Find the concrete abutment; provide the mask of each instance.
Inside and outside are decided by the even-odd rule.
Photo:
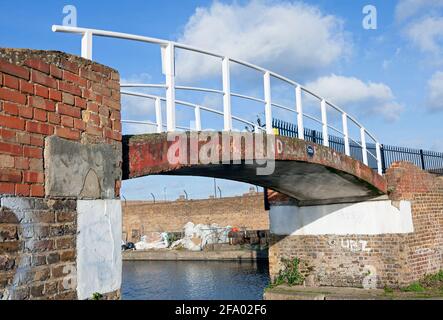
[[[269,192],[271,241],[269,256],[271,278],[275,278],[284,267],[284,260],[300,259],[300,270],[304,276],[306,286],[362,287],[367,288],[402,287],[420,279],[427,274],[434,274],[443,268],[443,186],[442,179],[426,172],[409,163],[404,162],[393,164],[386,174],[390,196],[359,203],[302,207],[298,207],[289,197]]]

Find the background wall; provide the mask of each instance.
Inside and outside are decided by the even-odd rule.
[[[217,223],[221,226],[245,227],[250,230],[269,230],[269,217],[268,212],[264,210],[264,206],[263,193],[254,193],[243,196],[217,199],[193,200],[179,200],[171,202],[158,202],[158,203],[138,201],[132,201],[122,202],[123,214],[123,237],[128,241],[138,241],[140,235],[147,232],[178,231],[182,231],[185,224],[190,221],[196,224],[200,223],[205,224]]]

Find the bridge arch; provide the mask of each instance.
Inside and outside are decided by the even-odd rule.
[[[123,180],[157,174],[200,176],[221,178],[254,184],[280,192],[296,199],[300,205],[308,205],[360,201],[376,197],[386,193],[386,180],[370,168],[359,161],[326,147],[299,139],[258,133],[194,132],[178,133],[166,133],[128,136],[123,136]],[[208,158],[202,159],[206,154]]]

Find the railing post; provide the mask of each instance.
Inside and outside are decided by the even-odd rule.
[[[365,165],[369,165],[368,164],[367,148],[366,141],[366,132],[364,128],[362,126],[360,129],[361,138],[362,152],[362,156],[363,162]]]
[[[157,124],[157,133],[161,133],[163,130],[162,118],[161,109],[161,102],[160,98],[156,98],[155,101],[156,122]]]
[[[380,145],[381,161],[382,173],[385,173],[386,171],[386,162],[385,149],[384,145]]]
[[[222,61],[222,69],[223,91],[223,99],[224,121],[224,131],[232,131],[232,122],[231,101],[230,78],[230,62],[228,57],[224,57]]]
[[[198,106],[194,109],[195,115],[195,130],[197,131],[201,131],[201,111],[199,106]]]
[[[422,170],[426,170],[424,155],[424,151],[421,149],[420,148],[420,152],[421,164]]]
[[[264,73],[264,91],[265,109],[265,113],[266,133],[269,134],[274,134],[272,126],[272,110],[271,93],[271,89],[270,72],[268,71]]]
[[[327,114],[326,101],[323,99],[321,102],[321,107],[322,125],[323,141],[323,145],[327,147],[329,147],[329,138],[327,120]]]
[[[175,131],[176,127],[175,114],[175,57],[174,52],[175,52],[173,43],[168,43],[167,47],[162,47],[163,55],[162,54],[163,62],[163,71],[165,75],[166,83],[166,110],[167,128],[168,132]]]
[[[83,35],[82,37],[81,46],[81,56],[86,59],[92,60],[92,34],[90,31],[86,31]]]
[[[342,114],[343,132],[344,136],[345,152],[346,155],[350,156],[350,149],[349,136],[348,125],[348,121],[347,114],[345,113]]]
[[[381,150],[380,143],[378,142],[376,142],[376,150],[377,162],[378,174],[381,175],[383,174],[382,162],[381,155]]]
[[[297,118],[298,134],[298,138],[303,140],[305,139],[304,134],[303,114],[302,100],[302,96],[301,87],[297,85],[296,90],[296,104]]]

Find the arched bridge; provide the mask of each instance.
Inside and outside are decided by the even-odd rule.
[[[240,133],[206,132],[193,133],[191,132],[155,134],[125,136],[123,140],[123,179],[128,179],[155,174],[189,175],[221,178],[250,183],[275,190],[297,199],[300,205],[307,205],[361,201],[386,193],[386,180],[361,162],[327,147],[294,138],[260,134]]]
[[[53,26],[53,31],[82,34],[82,57],[92,59],[93,36],[115,38],[157,45],[161,48],[161,62],[164,79],[161,83],[121,83],[121,95],[147,99],[153,103],[155,112],[140,119],[122,120],[123,123],[137,125],[154,134],[125,136],[123,144],[124,156],[124,179],[128,179],[153,174],[193,175],[223,178],[246,182],[270,188],[296,198],[302,204],[357,201],[377,196],[386,192],[386,183],[382,175],[380,143],[363,125],[339,107],[296,82],[276,73],[253,64],[212,52],[171,41],[108,31],[62,26]],[[184,60],[176,58],[179,50],[181,55],[188,53],[196,54],[218,60],[220,69],[221,88],[197,87],[179,85],[176,70],[177,64]],[[231,90],[235,66],[257,73],[261,84],[262,96]],[[276,112],[285,112],[285,119],[292,118],[297,125],[297,138],[276,136],[272,123]],[[196,92],[208,95],[219,95],[223,102],[220,108],[177,97],[177,91]],[[305,120],[319,125],[322,136],[322,145],[316,144],[305,137]],[[288,87],[293,93],[293,100],[283,104],[273,99],[276,85]],[[176,115],[178,108],[187,108],[193,110],[193,118],[189,125],[178,123]],[[262,105],[256,114],[244,115],[241,105],[234,104],[234,99]],[[343,154],[330,144],[331,132],[343,139]],[[217,128],[215,122],[202,121],[203,113],[218,117],[223,121],[223,128]],[[239,133],[240,125],[249,127],[254,134]],[[264,114],[263,126],[252,118],[257,114]],[[266,167],[262,161],[273,168],[270,173],[260,174]],[[240,135],[249,135],[245,144],[238,143]],[[255,143],[263,137],[267,144],[262,145]],[[352,153],[353,146],[358,146],[359,155]],[[160,91],[164,94],[145,92],[149,89]],[[217,129],[221,132],[206,132],[207,128]],[[197,155],[206,158],[191,159]],[[374,171],[367,166],[373,164]]]

